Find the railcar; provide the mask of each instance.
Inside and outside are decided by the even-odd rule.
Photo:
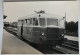
[[[18,37],[21,38],[22,38],[32,43],[39,44],[43,44],[52,45],[50,44],[55,45],[61,44],[64,40],[64,36],[65,22],[64,18],[58,15],[51,14],[45,13],[36,13],[25,17],[23,17],[18,20],[17,33]]]

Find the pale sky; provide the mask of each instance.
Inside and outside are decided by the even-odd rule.
[[[7,17],[4,21],[12,22],[16,21],[21,17],[22,17],[35,13],[34,11],[46,10],[45,11],[46,13],[50,13],[55,14],[62,16],[65,16],[65,11],[66,13],[66,19],[69,23],[69,21],[74,21],[74,22],[78,21],[78,15],[79,9],[78,11],[79,7],[78,5],[79,5],[78,1],[40,1],[34,2],[36,1],[32,2],[4,2],[4,14],[8,16]]]

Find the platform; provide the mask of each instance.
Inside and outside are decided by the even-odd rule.
[[[42,54],[42,53],[28,44],[22,41],[13,35],[9,33],[5,30],[3,30],[3,34],[2,47],[2,54]]]

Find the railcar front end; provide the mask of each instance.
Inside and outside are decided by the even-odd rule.
[[[40,30],[39,29],[40,33],[42,34],[40,35],[40,43],[48,44],[48,45],[58,45],[58,44],[62,44],[63,41],[64,40],[64,22],[60,24],[60,22],[64,20],[52,19],[52,18],[47,18],[48,19],[40,18],[43,19],[41,20],[42,22],[40,24],[41,26]],[[62,27],[61,27],[62,24]],[[42,21],[42,20],[44,20]],[[44,22],[43,22],[44,21]],[[44,23],[44,24],[43,24]]]

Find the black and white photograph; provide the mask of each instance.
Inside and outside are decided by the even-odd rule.
[[[78,15],[79,9],[78,11],[79,7],[79,1],[26,1],[24,2],[4,2],[3,5],[3,9],[4,13],[3,18],[4,22],[3,23],[3,31],[2,48],[2,52],[0,53],[5,54],[79,54],[79,44],[78,27],[78,22],[79,22],[78,20],[79,16],[78,18],[79,13]]]

